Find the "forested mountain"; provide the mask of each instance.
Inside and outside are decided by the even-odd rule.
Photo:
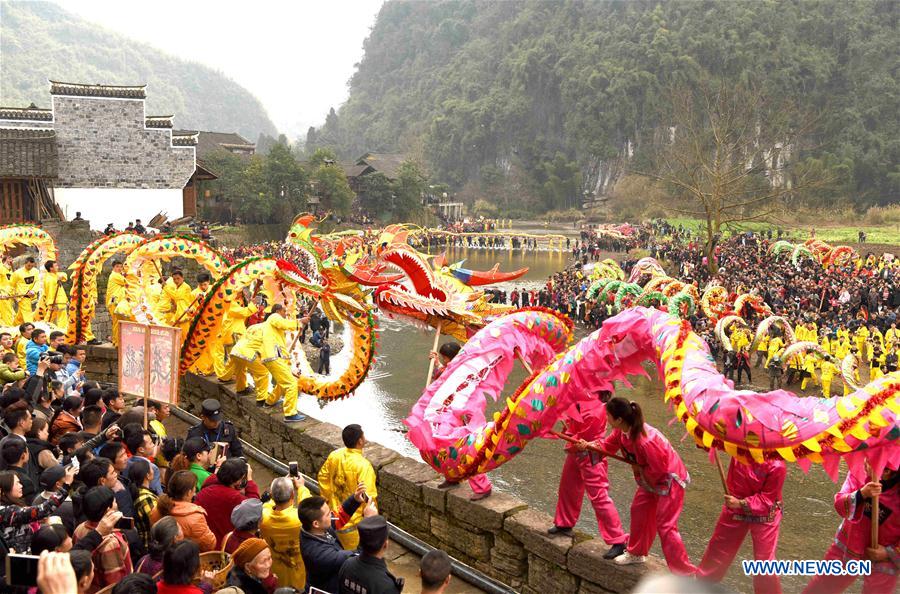
[[[148,84],[147,115],[175,115],[175,123],[178,128],[237,132],[254,141],[261,132],[277,136],[276,130],[260,102],[250,92],[221,73],[196,63],[190,63],[87,22],[51,3],[43,2],[5,2],[0,8],[0,105],[23,106],[33,102],[40,107],[49,107],[49,79],[71,82],[117,84]],[[191,35],[191,27],[169,21],[168,16],[161,17],[151,5],[135,6],[136,18],[162,18],[159,27],[185,27],[184,34]],[[144,10],[150,11],[145,17],[139,14]]]
[[[355,158],[367,151],[406,152],[423,160],[435,178],[476,194],[497,196],[509,205],[534,209],[572,207],[587,193],[606,194],[626,166],[640,159],[648,144],[668,136],[670,123],[666,119],[671,89],[706,84],[752,84],[774,97],[823,114],[804,154],[840,181],[839,191],[829,193],[827,200],[846,200],[858,206],[897,201],[900,190],[900,54],[897,50],[900,4],[894,0],[818,0],[698,1],[453,0],[428,2],[392,0],[384,5],[365,45],[365,55],[350,82],[350,99],[318,129],[309,131],[307,147],[333,146],[343,158]]]

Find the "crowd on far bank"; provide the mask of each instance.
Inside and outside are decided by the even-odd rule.
[[[874,361],[873,374],[889,371],[900,347],[900,337],[896,330],[900,308],[900,283],[897,260],[864,253],[846,265],[824,267],[813,259],[801,258],[795,263],[788,257],[776,257],[769,248],[782,235],[778,230],[761,233],[748,232],[720,240],[713,251],[718,269],[714,275],[710,273],[703,240],[695,234],[660,220],[642,228],[638,243],[625,242],[611,245],[612,250],[600,250],[596,241],[580,242],[572,251],[577,261],[566,269],[553,274],[537,293],[537,304],[563,312],[590,328],[598,328],[605,319],[616,313],[614,303],[598,303],[587,298],[586,291],[591,283],[583,265],[599,259],[603,251],[618,251],[639,247],[661,262],[674,278],[696,285],[701,292],[712,280],[725,287],[732,300],[739,294],[753,292],[761,296],[774,314],[786,317],[794,326],[803,327],[803,339],[817,342],[840,359],[848,352],[853,352],[866,361]],[[698,311],[691,319],[694,329],[705,337],[725,365],[725,350],[718,349],[712,324]],[[636,257],[620,258],[620,266],[627,273],[636,262]],[[752,324],[752,312],[745,312]]]

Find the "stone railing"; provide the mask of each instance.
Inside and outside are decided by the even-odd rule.
[[[436,489],[442,479],[428,466],[375,443],[369,443],[363,452],[377,470],[378,508],[388,520],[415,536],[485,574],[525,594],[592,594],[630,591],[645,573],[666,567],[654,557],[644,566],[619,566],[601,557],[610,548],[600,540],[578,532],[571,536],[550,536],[546,531],[552,524],[552,517],[503,492],[495,491],[489,498],[476,502],[468,501],[471,492],[466,482],[448,491]],[[241,437],[280,461],[297,461],[301,472],[314,477],[330,452],[341,447],[341,427],[311,419],[288,426],[281,421],[281,414],[257,407],[252,396],[240,397],[234,393],[233,384],[223,384],[214,379],[189,374],[181,378],[179,406],[197,414],[204,398],[217,398],[222,404],[225,416],[238,427]],[[86,367],[89,377],[103,381],[116,381],[116,350],[108,347],[90,347]]]

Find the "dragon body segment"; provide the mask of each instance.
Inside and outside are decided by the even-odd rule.
[[[15,225],[0,226],[0,247],[5,249],[13,246],[19,244],[31,247],[38,249],[40,256],[40,263],[57,259],[57,249],[53,239],[48,232],[36,226],[15,224]]]
[[[206,243],[190,237],[176,234],[165,234],[148,238],[132,249],[125,261],[126,289],[126,297],[117,305],[116,314],[125,319],[133,319],[142,323],[160,323],[154,315],[146,297],[151,293],[151,285],[158,282],[162,274],[161,262],[166,262],[175,257],[181,257],[195,261],[208,271],[213,279],[218,279],[229,267],[228,262],[213,248]]]
[[[89,244],[68,268],[72,271],[68,310],[69,325],[67,329],[67,341],[72,344],[84,342],[86,332],[89,328],[95,314],[99,296],[97,282],[106,261],[116,254],[126,255],[145,240],[136,233],[123,232],[112,235],[103,236]]]

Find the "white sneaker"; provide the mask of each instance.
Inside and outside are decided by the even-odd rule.
[[[626,551],[626,552],[619,556],[614,559],[614,562],[619,565],[624,565],[641,564],[646,562],[648,556],[637,555],[633,555]]]

